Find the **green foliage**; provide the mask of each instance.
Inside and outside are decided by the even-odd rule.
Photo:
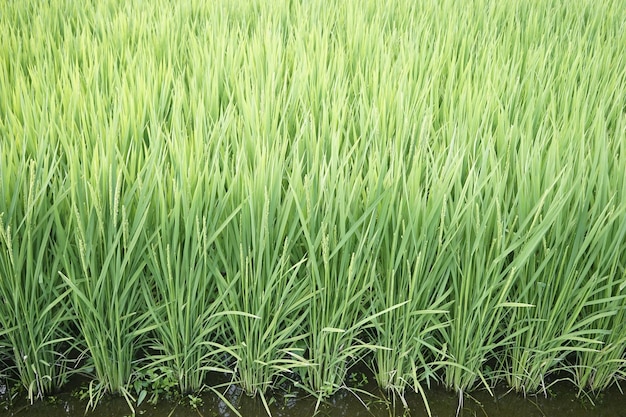
[[[105,392],[119,393],[125,397],[132,409],[133,398],[130,388],[133,376],[137,354],[146,342],[145,336],[154,326],[149,323],[147,309],[141,294],[141,282],[146,276],[146,251],[152,237],[145,232],[151,195],[154,189],[154,183],[142,183],[152,177],[160,162],[156,160],[147,160],[143,170],[137,174],[133,183],[124,181],[124,172],[132,161],[124,162],[113,156],[118,148],[106,143],[100,150],[108,153],[111,164],[93,173],[84,172],[78,163],[71,169],[69,183],[72,216],[65,226],[66,236],[71,236],[70,252],[65,259],[65,271],[61,275],[71,291],[71,308],[75,313],[81,337],[78,343],[87,353],[94,370],[95,381],[90,387],[90,406],[94,407]]]
[[[31,402],[61,387],[75,371],[92,377],[86,392],[93,407],[106,392],[123,394],[131,407],[148,399],[149,391],[172,390],[193,402],[211,372],[226,373],[250,395],[260,395],[269,411],[267,391],[286,377],[321,399],[344,387],[348,367],[370,353],[378,384],[400,396],[409,388],[425,396],[428,385],[439,382],[461,394],[474,388],[504,382],[524,394],[548,389],[548,376],[562,370],[583,391],[599,391],[626,377],[626,157],[626,10],[619,0],[562,2],[430,1],[345,1],[333,8],[323,1],[171,2],[169,1],[3,2],[0,6],[0,278],[0,362],[11,366],[2,373],[26,390]]]
[[[220,355],[229,352],[228,347],[221,345],[218,338],[223,332],[224,311],[222,307],[224,296],[218,296],[216,277],[220,275],[214,243],[221,235],[222,231],[239,209],[228,212],[227,197],[223,194],[224,180],[219,174],[219,153],[214,153],[211,160],[204,160],[211,155],[204,154],[192,155],[193,143],[173,138],[166,141],[170,160],[162,165],[169,175],[156,177],[157,184],[151,196],[153,217],[147,229],[156,231],[148,252],[146,269],[150,279],[142,280],[141,287],[149,315],[148,326],[153,328],[150,346],[153,352],[145,366],[153,371],[165,368],[169,378],[176,380],[181,394],[200,391],[209,370],[227,371]],[[189,158],[196,158],[198,171],[181,172],[176,167],[189,162]]]
[[[69,374],[67,366],[70,361],[68,355],[73,342],[69,329],[72,313],[68,305],[68,290],[56,273],[66,255],[67,245],[66,235],[59,227],[63,220],[59,207],[68,194],[62,190],[57,192],[62,180],[56,179],[58,159],[54,150],[43,146],[35,160],[8,150],[0,160],[0,194],[10,195],[11,199],[0,201],[0,352],[0,360],[7,356],[13,365],[13,370],[24,388],[31,403],[36,399],[40,399],[65,383]]]
[[[292,194],[283,192],[282,183],[284,156],[259,146],[256,161],[248,161],[245,155],[240,156],[241,165],[230,183],[232,211],[241,208],[226,229],[222,237],[216,245],[221,273],[214,276],[218,290],[223,298],[222,307],[225,311],[225,333],[223,339],[234,357],[238,384],[250,395],[260,394],[265,407],[269,410],[264,394],[279,374],[292,372],[296,368],[308,365],[303,356],[302,340],[305,336],[303,330],[304,316],[310,296],[297,275],[303,262],[293,257],[293,246],[300,232],[298,220],[294,213]]]

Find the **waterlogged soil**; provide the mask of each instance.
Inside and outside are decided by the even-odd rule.
[[[577,397],[577,391],[571,384],[560,382],[551,387],[548,395],[524,397],[508,391],[504,388],[495,388],[493,397],[483,389],[466,396],[460,408],[458,395],[437,387],[430,388],[427,393],[432,415],[436,417],[452,417],[457,416],[470,417],[626,417],[626,397],[616,385],[597,397]],[[405,397],[407,409],[400,400],[387,397],[376,386],[370,373],[359,369],[351,373],[347,389],[343,389],[324,403],[320,404],[316,414],[316,400],[297,391],[282,390],[272,393],[269,408],[274,417],[340,416],[344,417],[415,417],[428,416],[424,404],[419,395],[409,394]],[[78,399],[75,394],[61,393],[49,399],[30,405],[23,399],[16,399],[9,408],[7,399],[8,389],[0,384],[0,416],[15,417],[119,417],[132,415],[124,399],[116,397],[105,397],[94,411],[85,412],[86,401]],[[193,399],[187,397],[176,402],[160,401],[156,406],[145,404],[136,409],[136,416],[165,417],[232,417],[236,415],[216,393],[207,392]],[[250,398],[234,386],[220,391],[243,417],[266,416],[262,402],[257,398]]]

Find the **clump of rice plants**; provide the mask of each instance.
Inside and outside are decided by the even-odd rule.
[[[95,406],[105,392],[118,393],[125,397],[131,407],[134,400],[130,388],[137,371],[137,355],[146,342],[146,334],[153,326],[149,326],[147,309],[141,290],[141,282],[146,276],[146,254],[153,236],[145,230],[154,182],[143,184],[160,167],[160,160],[147,161],[145,170],[136,177],[136,182],[130,184],[124,181],[123,169],[117,172],[115,163],[125,164],[116,157],[116,147],[105,146],[95,156],[113,164],[108,167],[104,166],[92,176],[79,168],[71,170],[69,203],[72,216],[67,224],[66,234],[73,237],[70,255],[65,258],[63,278],[71,290],[71,303],[69,307],[75,312],[77,324],[82,337],[77,344],[88,355],[89,363],[93,368],[94,382],[89,386],[90,406]]]
[[[374,342],[378,346],[374,358],[374,366],[378,383],[381,387],[391,390],[403,399],[407,387],[421,393],[428,408],[425,389],[438,380],[438,372],[447,356],[441,341],[441,330],[450,325],[448,313],[451,306],[448,269],[453,251],[447,251],[443,240],[439,240],[443,217],[445,213],[446,195],[449,189],[452,170],[443,170],[439,172],[423,172],[424,164],[416,157],[410,171],[402,173],[386,199],[379,203],[379,218],[385,223],[378,254],[378,276],[375,281],[372,302],[381,311],[392,309],[375,319]],[[427,182],[430,193],[411,193],[412,186],[422,181]]]
[[[0,207],[0,313],[2,356],[10,358],[13,370],[31,402],[53,392],[65,384],[69,376],[68,365],[70,361],[69,352],[73,344],[69,328],[73,313],[68,308],[68,289],[59,276],[68,242],[67,236],[58,228],[62,221],[58,207],[67,196],[61,180],[57,179],[58,159],[54,150],[43,146],[35,159],[17,151],[12,151],[3,146],[3,155],[0,159],[0,174],[3,179],[0,185],[0,194],[10,198],[2,200]]]
[[[310,294],[308,288],[298,276],[304,260],[293,257],[293,247],[301,231],[291,192],[283,188],[283,165],[285,148],[279,150],[257,147],[256,161],[247,161],[245,156],[241,156],[241,169],[235,174],[230,185],[233,193],[228,198],[233,210],[239,209],[231,222],[224,230],[224,237],[216,246],[220,273],[215,279],[225,315],[224,342],[235,359],[236,382],[250,395],[259,394],[267,410],[269,408],[264,395],[279,374],[291,374],[298,368],[306,367],[309,363],[303,358],[306,333],[304,327]],[[249,175],[248,168],[254,170],[255,175]]]
[[[321,398],[327,397],[341,388],[349,365],[362,357],[367,350],[375,349],[364,337],[364,330],[371,326],[374,318],[382,313],[374,310],[374,306],[364,303],[373,288],[376,270],[375,249],[379,231],[375,227],[375,216],[376,200],[364,205],[361,200],[361,187],[365,183],[356,170],[351,170],[347,162],[343,162],[331,155],[329,161],[319,160],[319,169],[304,176],[304,180],[295,180],[292,189],[300,198],[296,205],[302,231],[301,249],[307,256],[302,277],[306,282],[312,296],[307,310],[308,316],[304,324],[307,334],[307,357],[313,362],[302,374],[303,381],[309,389]]]
[[[615,223],[620,216],[614,217],[610,211],[604,211],[589,223],[591,213],[581,214],[574,203],[570,202],[572,218],[568,223],[572,229],[566,231],[554,222],[516,279],[515,295],[518,300],[532,304],[534,308],[514,313],[509,324],[515,324],[525,330],[518,333],[507,350],[510,366],[505,374],[509,384],[517,390],[525,392],[547,391],[546,376],[555,371],[592,375],[581,369],[593,370],[591,363],[582,361],[577,364],[569,363],[570,356],[576,352],[582,357],[592,356],[599,359],[599,352],[603,350],[605,341],[609,342],[610,327],[606,327],[620,311],[623,300],[615,280],[619,279],[616,260],[617,252],[610,250],[605,252],[601,249],[605,244],[614,245],[623,240],[623,230],[612,239],[600,241],[600,236],[611,229],[607,224]],[[569,190],[560,199],[566,200],[575,194]],[[588,380],[584,380],[583,386],[587,385]],[[546,279],[547,276],[560,278]]]
[[[223,178],[206,175],[206,170],[219,170],[217,162],[218,153],[199,170],[186,173],[176,169],[190,158],[197,158],[198,165],[207,155],[204,151],[192,157],[190,144],[174,136],[163,140],[169,150],[170,161],[162,165],[167,175],[156,176],[157,186],[151,196],[152,208],[149,228],[155,230],[155,235],[149,244],[146,262],[147,279],[140,281],[149,317],[146,324],[152,330],[153,338],[148,347],[151,351],[150,360],[144,366],[161,377],[173,380],[183,395],[200,391],[204,384],[209,370],[227,372],[222,356],[230,350],[219,343],[224,325],[223,300],[227,292],[219,296],[216,278],[220,273],[218,257],[213,245],[238,210],[228,211],[228,194],[224,192]]]

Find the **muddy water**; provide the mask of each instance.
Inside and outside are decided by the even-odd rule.
[[[474,392],[465,398],[462,407],[458,410],[461,417],[626,417],[626,398],[616,386],[594,399],[594,405],[587,399],[577,398],[575,388],[565,382],[552,386],[549,397],[535,396],[525,398],[502,389],[495,389],[495,398],[485,391]],[[317,416],[374,417],[392,417],[427,416],[426,411],[420,397],[414,394],[406,396],[408,410],[401,403],[385,396],[375,385],[372,377],[359,369],[352,374],[351,390],[344,389],[319,407]],[[57,395],[50,399],[31,406],[20,400],[14,401],[11,407],[7,407],[6,388],[0,387],[0,416],[14,417],[84,417],[86,403],[67,393]],[[201,402],[192,407],[188,398],[177,404],[161,401],[157,406],[145,405],[137,409],[137,415],[156,417],[231,417],[236,415],[214,394],[206,393],[200,396]],[[306,417],[314,415],[316,403],[314,399],[297,392],[282,391],[273,393],[270,409],[274,417]],[[433,388],[428,393],[432,415],[438,417],[452,417],[457,414],[458,396],[439,388]],[[266,415],[261,400],[250,398],[232,386],[223,393],[244,417]],[[104,400],[95,411],[85,414],[92,417],[121,417],[131,414],[124,399],[112,397]]]

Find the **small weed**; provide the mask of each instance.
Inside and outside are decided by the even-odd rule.
[[[366,373],[360,372],[351,372],[348,376],[348,382],[354,387],[359,388],[363,388],[369,381],[367,375],[364,374]]]
[[[189,405],[193,408],[197,410],[199,408],[203,406],[203,401],[201,397],[194,395],[190,395],[192,394],[188,395],[189,403]]]
[[[156,405],[161,399],[166,399],[167,401],[176,402],[180,400],[180,393],[178,389],[178,384],[168,372],[161,370],[153,370],[151,369],[142,374],[141,377],[137,378],[134,383],[134,388],[137,399],[137,406],[140,406],[144,401],[152,405]]]

